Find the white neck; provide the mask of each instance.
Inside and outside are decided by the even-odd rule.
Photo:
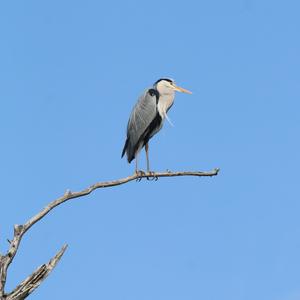
[[[160,95],[157,107],[159,113],[163,120],[165,119],[168,111],[172,105],[174,101],[175,93],[174,91],[171,93],[160,94]]]

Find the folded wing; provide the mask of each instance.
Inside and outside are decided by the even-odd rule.
[[[122,158],[126,151],[128,162],[131,162],[135,157],[135,156],[149,140],[155,133],[159,131],[162,125],[162,120],[157,110],[157,105],[159,96],[158,92],[154,89],[148,89],[139,99],[132,111],[128,122],[127,129],[127,137],[122,153]]]

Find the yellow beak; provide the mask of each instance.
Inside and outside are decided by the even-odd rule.
[[[192,92],[188,90],[181,87],[177,86],[175,84],[173,85],[175,90],[181,92],[189,94],[192,94]]]

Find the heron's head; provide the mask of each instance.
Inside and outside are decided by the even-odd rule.
[[[157,89],[160,94],[171,94],[177,91],[185,93],[192,94],[190,91],[176,85],[174,80],[173,79],[165,78],[161,78],[154,83],[154,87]]]

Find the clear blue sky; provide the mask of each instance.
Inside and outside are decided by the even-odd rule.
[[[157,182],[134,182],[113,189],[99,190],[87,198],[77,199],[59,207],[34,227],[25,238],[9,273],[8,288],[12,288],[41,264],[45,262],[66,242],[70,246],[57,268],[30,299],[183,300],[300,300],[300,202],[299,191],[300,143],[299,139],[300,77],[299,1],[254,0],[174,1],[28,1],[2,1],[0,5],[0,46],[1,154],[1,217],[0,240],[2,252],[7,248],[6,238],[11,238],[13,224],[24,222],[67,189],[80,190],[93,183],[128,176],[135,167],[120,159],[128,117],[132,107],[141,92],[162,76],[172,77],[180,85],[193,91],[193,95],[178,94],[170,114],[174,127],[166,123],[164,129],[149,143],[153,170],[209,170],[215,167],[221,167],[220,176],[213,178],[183,178],[161,179]]]

